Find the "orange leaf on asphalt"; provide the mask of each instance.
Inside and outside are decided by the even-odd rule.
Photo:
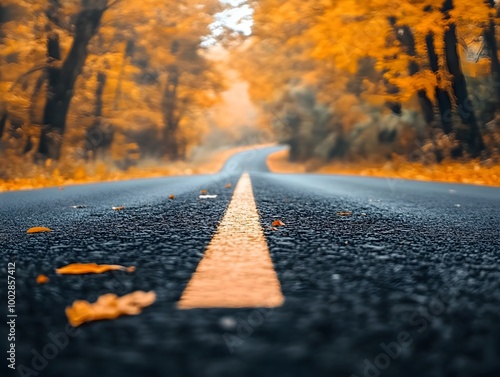
[[[272,222],[272,227],[285,226],[286,226],[285,223],[278,219]]]
[[[208,194],[208,190],[204,189],[202,190],[200,190],[200,194],[203,195],[207,195]]]
[[[73,327],[77,327],[83,323],[93,321],[105,319],[114,319],[122,315],[135,315],[140,314],[143,308],[149,306],[154,303],[156,299],[156,295],[154,291],[146,292],[140,291],[136,291],[120,297],[114,294],[105,294],[99,297],[96,302],[92,304],[84,300],[78,300],[73,302],[72,306],[67,307],[65,311],[69,322]]]
[[[45,275],[41,274],[37,276],[36,281],[39,284],[44,284],[48,282],[49,280],[49,278]]]
[[[112,209],[116,211],[123,210],[126,208],[123,206],[113,206]]]
[[[173,194],[169,196],[169,199],[173,200],[175,197]]]
[[[232,188],[230,187],[232,186],[231,183],[227,183],[225,186],[226,189]]]
[[[33,227],[27,230],[27,234],[38,233],[50,232],[53,231],[49,228],[45,227]]]
[[[351,216],[352,214],[352,212],[346,211],[340,211],[342,212],[337,212],[337,215],[340,216]]]
[[[66,275],[71,274],[88,274],[93,273],[98,274],[113,270],[124,270],[128,272],[132,272],[136,270],[134,266],[126,267],[119,265],[99,265],[95,263],[73,263],[57,269],[56,270],[57,273]]]

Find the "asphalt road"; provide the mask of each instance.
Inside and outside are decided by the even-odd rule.
[[[500,377],[500,188],[330,175],[285,175],[268,173],[265,161],[268,149],[241,153],[230,160],[219,174],[114,182],[0,194],[0,217],[2,348],[7,343],[7,262],[15,260],[16,296],[16,373],[6,367],[9,362],[3,356],[0,376],[240,376],[281,376]],[[178,310],[176,305],[223,216],[233,191],[224,187],[229,181],[234,187],[244,169],[250,173],[257,209],[286,303],[275,309],[204,309]],[[95,301],[102,293],[126,294],[135,290],[156,291],[158,300],[139,315],[89,323],[74,329],[68,327],[64,309],[76,299]],[[80,276],[57,276],[53,269],[74,262],[90,262],[137,266],[135,273],[121,272]],[[27,235],[25,230],[34,226],[48,226],[53,233]],[[199,200],[200,189],[219,195],[216,199]],[[50,278],[49,284],[37,285],[34,278],[42,272]],[[272,231],[269,224],[279,217],[287,226]],[[124,211],[112,211],[111,206],[125,206]],[[338,212],[352,212],[351,216],[340,216]]]

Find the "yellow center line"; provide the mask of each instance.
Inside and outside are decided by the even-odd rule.
[[[283,304],[284,298],[278,278],[273,265],[259,219],[249,175],[245,172],[238,182],[227,210],[217,230],[196,270],[184,291],[178,304],[178,308],[185,309],[219,307],[235,308],[254,307],[275,307]]]

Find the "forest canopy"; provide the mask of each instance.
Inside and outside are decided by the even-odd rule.
[[[253,35],[235,54],[241,74],[250,84],[251,99],[265,112],[263,116],[290,146],[292,160],[389,157],[395,152],[420,160],[440,161],[446,158],[492,158],[498,155],[500,138],[496,116],[500,102],[500,65],[498,55],[497,25],[499,16],[497,4],[493,1],[443,0],[439,1],[419,0],[394,1],[376,0],[335,0],[290,1],[263,0],[255,2]]]
[[[12,168],[1,168],[0,178],[11,178],[22,164],[50,167],[54,162],[79,164],[103,161],[124,170],[144,159],[154,158],[164,162],[188,159],[194,148],[207,143],[249,143],[273,140],[290,145],[290,157],[293,161],[322,160],[390,159],[396,154],[421,163],[474,159],[497,164],[500,148],[500,68],[497,26],[500,14],[495,0],[443,0],[367,1],[339,0],[176,1],[154,0],[3,0],[0,8],[0,155]]]
[[[151,156],[160,157],[165,156],[173,160],[184,158],[191,147],[199,142],[204,128],[203,112],[217,102],[220,94],[225,88],[224,77],[207,55],[201,43],[208,33],[214,15],[222,9],[220,2],[183,0],[172,2],[155,0],[129,1],[116,0],[24,1],[4,1],[1,6],[1,71],[0,84],[2,95],[0,133],[3,151],[11,156],[22,155],[35,161],[60,160],[62,156],[88,160],[111,157],[116,162],[125,166],[132,164],[136,158]]]

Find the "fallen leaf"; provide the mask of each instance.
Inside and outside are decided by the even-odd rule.
[[[286,226],[286,224],[280,220],[279,219],[272,221],[272,227]]]
[[[66,315],[70,324],[75,327],[87,322],[105,319],[114,319],[122,315],[135,315],[140,314],[143,308],[149,306],[154,303],[156,299],[156,295],[154,291],[146,292],[140,291],[136,291],[120,297],[114,294],[105,294],[99,297],[96,302],[92,304],[84,300],[78,300],[73,302],[72,306],[65,308]]]
[[[114,206],[113,205],[112,210],[118,211],[123,210],[126,208],[123,206]]]
[[[346,211],[341,211],[336,213],[338,217],[339,216],[351,216],[352,214],[352,212]]]
[[[49,278],[45,275],[41,274],[37,276],[36,281],[39,284],[44,284],[48,282],[49,280]]]
[[[169,196],[169,199],[173,200],[174,198],[175,200],[175,196],[173,194]]]
[[[225,186],[226,189],[228,189],[232,187],[231,183],[227,183]]]
[[[204,189],[202,190],[200,190],[200,194],[203,195],[207,195],[208,194],[208,190]]]
[[[73,263],[57,269],[56,270],[57,273],[66,275],[71,274],[88,274],[93,273],[98,274],[113,270],[124,270],[128,272],[132,272],[136,270],[134,266],[127,267],[119,265],[99,265],[95,263]]]
[[[199,198],[202,199],[212,199],[217,198],[217,195],[200,195]]]
[[[53,231],[49,228],[45,227],[33,227],[27,230],[27,234],[38,233],[50,232]]]

